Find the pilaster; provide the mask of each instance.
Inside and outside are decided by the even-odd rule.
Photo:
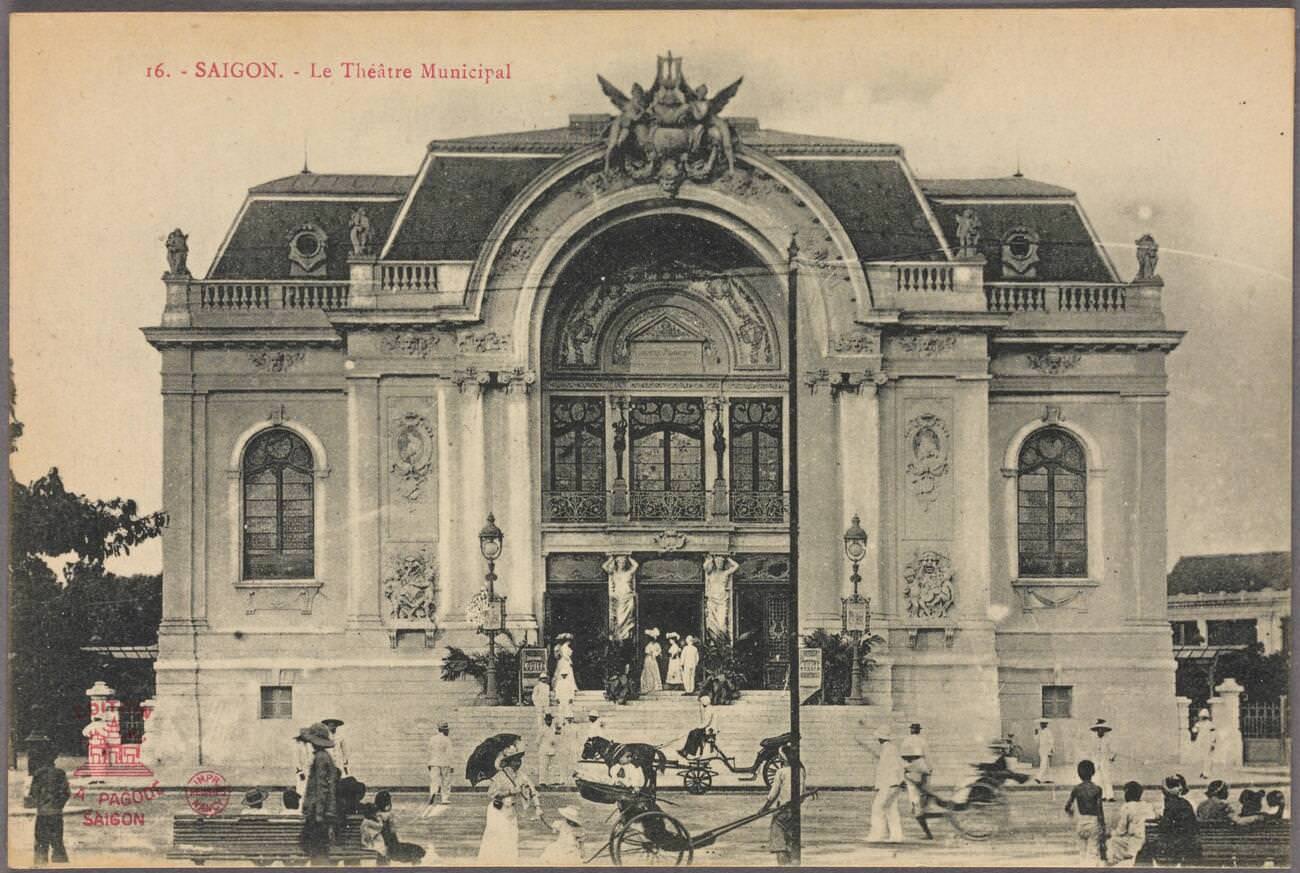
[[[377,628],[382,626],[380,615],[380,492],[381,472],[379,468],[380,448],[379,378],[372,375],[348,375],[347,382],[348,449],[349,454],[348,481],[351,541],[347,603],[347,623],[350,629]]]
[[[504,554],[504,577],[506,581],[507,619],[514,627],[537,628],[537,610],[541,585],[534,585],[534,555],[537,551],[534,488],[539,479],[534,468],[529,423],[529,415],[532,387],[536,380],[535,373],[525,370],[511,372],[505,388],[506,422],[505,450],[500,468],[505,474],[505,523],[514,543]]]

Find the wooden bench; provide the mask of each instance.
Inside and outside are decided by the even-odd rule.
[[[1189,862],[1188,866],[1207,867],[1290,867],[1290,820],[1274,820],[1244,825],[1218,823],[1199,825],[1200,859]],[[1139,864],[1165,865],[1170,864],[1169,855],[1165,853],[1158,823],[1147,823],[1146,843],[1139,855]]]
[[[179,815],[174,817],[172,828],[173,847],[167,854],[168,859],[187,859],[200,866],[207,862],[250,861],[257,866],[266,866],[278,861],[288,865],[300,866],[308,860],[298,844],[303,821],[299,815],[227,815],[217,816]],[[379,853],[361,846],[361,816],[350,816],[342,826],[339,838],[329,851],[331,859],[350,865],[360,864],[364,860],[374,860]]]

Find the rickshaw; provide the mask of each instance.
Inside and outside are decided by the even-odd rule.
[[[670,801],[658,799],[656,785],[657,761],[663,757],[657,748],[643,744],[614,744],[606,759],[611,761],[610,766],[635,766],[640,772],[642,784],[609,784],[578,778],[576,784],[581,797],[591,802],[617,805],[608,841],[585,861],[590,862],[607,852],[614,864],[669,866],[690,865],[695,850],[713,845],[720,836],[776,813],[781,807],[777,806],[749,815],[693,836],[679,819],[663,810],[659,804],[673,805]],[[815,790],[803,793],[804,798],[815,796]]]
[[[717,762],[744,781],[754,781],[761,774],[765,786],[770,788],[776,773],[783,765],[779,752],[781,747],[791,741],[792,733],[787,733],[762,739],[753,761],[748,766],[737,766],[735,758],[725,754],[716,743],[716,733],[710,731],[704,740],[710,754],[681,761],[670,761],[659,748],[645,744],[629,744],[625,746],[601,737],[593,737],[584,744],[581,760],[585,762],[602,762],[610,766],[615,762],[610,757],[612,750],[623,748],[636,748],[647,764],[660,774],[670,770],[679,772],[685,789],[691,794],[700,795],[707,793],[718,773],[711,764]]]

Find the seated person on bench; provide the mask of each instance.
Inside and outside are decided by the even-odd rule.
[[[688,733],[684,747],[678,751],[682,757],[689,758],[701,755],[706,744],[713,744],[716,736],[715,717],[709,694],[702,694],[699,698],[699,724]]]

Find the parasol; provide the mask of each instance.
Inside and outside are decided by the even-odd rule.
[[[502,733],[490,737],[479,744],[470,755],[467,761],[465,777],[472,785],[491,778],[497,772],[496,759],[501,752],[513,746],[517,746],[521,739],[518,734]]]

